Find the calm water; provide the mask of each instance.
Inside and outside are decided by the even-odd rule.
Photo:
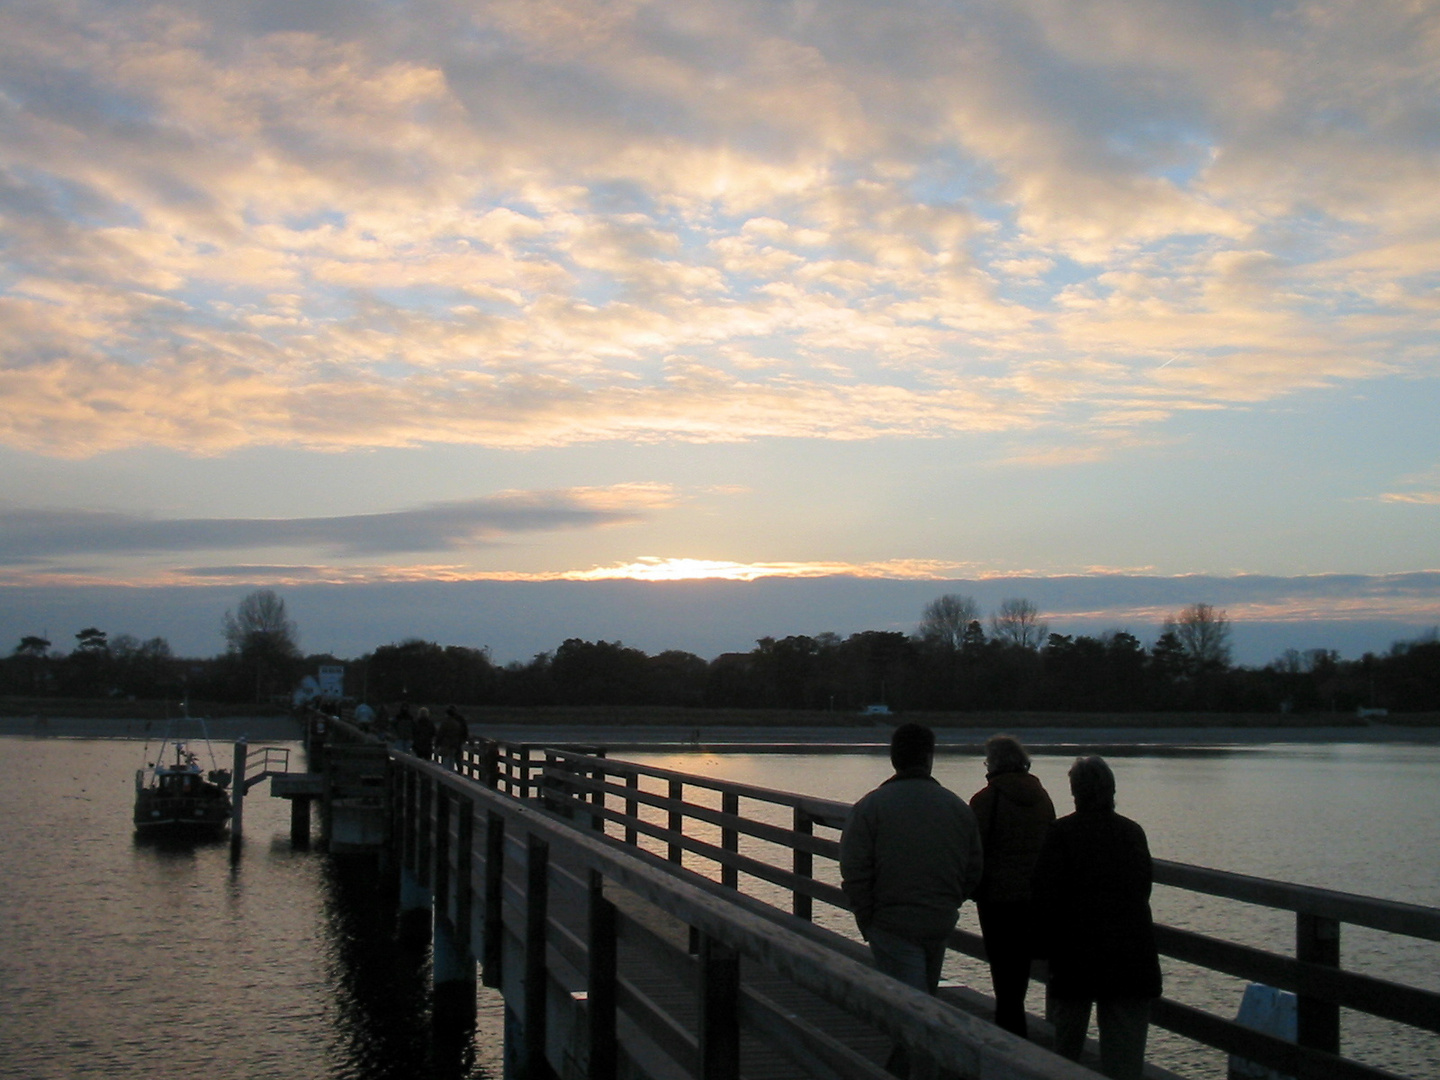
[[[168,846],[135,843],[130,826],[132,779],[144,746],[123,741],[0,739],[0,1078],[153,1077],[203,1071],[222,1078],[499,1077],[499,1002],[482,987],[476,1031],[432,1039],[427,955],[398,941],[367,867],[290,849],[288,805],[257,788],[247,801],[244,855],[232,866],[228,841]],[[1255,747],[1193,756],[1114,758],[1121,811],[1145,825],[1156,856],[1440,907],[1440,748],[1429,746]],[[642,759],[689,771],[846,800],[857,798],[886,775],[883,758],[858,756],[691,756]],[[1287,950],[1294,927],[1283,915],[1160,889],[1154,902],[1159,919],[1248,943]],[[1346,927],[1343,947],[1346,965],[1440,991],[1440,949]],[[1346,1051],[1410,1077],[1440,1077],[1437,1040],[1345,1014]],[[1167,994],[1232,1016],[1239,998],[1238,983],[1169,965]],[[1222,1059],[1159,1034],[1152,1057],[1195,1078],[1224,1076]],[[984,782],[978,760],[947,757],[936,768],[944,783],[967,797]],[[1039,757],[1035,769],[1064,813],[1067,759]],[[950,976],[984,987],[987,976],[968,961],[955,961]],[[839,913],[824,921],[848,932],[848,918]]]
[[[285,1077],[369,1080],[500,1076],[499,1010],[491,991],[483,990],[478,1029],[432,1040],[426,952],[396,941],[395,921],[377,900],[374,874],[368,865],[290,849],[288,802],[270,797],[263,783],[246,800],[243,857],[232,867],[228,839],[197,843],[136,843],[130,823],[134,771],[145,747],[136,741],[0,739],[0,1064],[0,1078],[25,1080],[206,1075],[233,1080]]]

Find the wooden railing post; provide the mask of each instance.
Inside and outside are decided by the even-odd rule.
[[[700,1080],[738,1080],[740,1050],[739,999],[739,958],[735,950],[703,933],[700,938],[699,959],[700,965],[699,1034]]]
[[[482,984],[497,989],[502,985],[503,902],[505,829],[503,816],[493,811],[488,811],[486,821],[486,850],[484,892],[484,912],[482,954]]]
[[[808,879],[813,878],[813,854],[797,846],[793,850],[793,871],[797,877]],[[813,898],[808,894],[797,890],[792,893],[792,906],[793,914],[808,921],[813,919]],[[813,836],[814,822],[808,813],[800,807],[795,807],[793,814],[793,828],[796,833],[806,837]]]
[[[1340,1010],[1338,1005],[1307,996],[1302,988],[1297,995],[1297,1041],[1299,1045],[1338,1054],[1340,1046]],[[1296,915],[1296,958],[1301,961],[1336,968],[1340,967],[1340,924],[1336,919],[1302,913]]]
[[[403,774],[402,813],[403,817],[402,840],[402,867],[413,875],[417,869],[418,854],[417,831],[418,775],[412,770],[406,769]]]
[[[589,1020],[589,1080],[615,1080],[618,1057],[616,1031],[617,977],[616,908],[603,894],[603,876],[592,868],[589,878],[588,943],[589,965],[587,992]]]
[[[473,830],[475,811],[474,803],[467,798],[457,803],[457,832],[455,857],[455,898],[454,919],[457,943],[469,951],[472,936],[473,884]]]
[[[523,1053],[521,1057],[521,1080],[548,1080],[549,1070],[545,1055],[547,1038],[548,967],[547,960],[548,880],[549,845],[546,841],[532,834],[528,837],[525,941],[523,1005]]]
[[[668,819],[668,827],[670,831],[677,833],[683,833],[684,825],[684,812],[677,808],[669,810]],[[669,798],[677,802],[683,801],[683,782],[671,778],[668,785]],[[672,840],[668,846],[667,857],[670,862],[681,863],[683,859],[683,848],[679,843]]]
[[[434,821],[434,852],[433,889],[435,910],[447,918],[451,917],[450,896],[451,869],[450,864],[450,828],[449,815],[451,802],[445,789],[437,785]]]
[[[531,761],[532,747],[528,744],[523,744],[520,748],[520,757],[519,766],[520,770],[519,797],[523,800],[530,798],[531,780]]]
[[[732,827],[722,827],[721,836],[721,845],[723,850],[733,853],[738,853],[739,831]],[[738,868],[729,864],[721,864],[721,884],[726,887],[738,889]],[[722,813],[739,817],[739,795],[732,792],[724,792],[722,796]]]
[[[563,764],[556,752],[546,749],[544,753],[541,776],[538,785],[538,796],[545,808],[573,820],[575,814],[573,802],[573,794],[567,782],[563,779],[557,779],[554,774],[562,770],[569,772],[568,765]]]
[[[597,785],[597,789],[591,793],[590,802],[598,811],[591,815],[591,828],[596,831],[605,832],[606,822],[602,812],[607,804],[603,787],[607,780],[607,773],[604,766],[600,765],[591,770],[588,775]],[[605,751],[601,750],[594,756],[598,759],[603,759]]]
[[[420,885],[430,889],[433,879],[432,857],[433,853],[433,823],[432,812],[434,785],[427,777],[421,776],[419,780],[419,798],[416,878]]]
[[[638,815],[638,801],[632,798],[627,798],[625,802],[625,816],[633,821]],[[633,824],[627,824],[624,835],[625,843],[631,845],[637,844],[638,838],[637,831]],[[626,788],[633,791],[639,791],[640,778],[638,773],[633,773],[626,778]]]
[[[500,745],[497,740],[486,738],[481,741],[480,766],[480,781],[493,790],[499,788],[499,753]]]

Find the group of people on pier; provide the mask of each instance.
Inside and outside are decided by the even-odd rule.
[[[454,705],[447,706],[437,723],[432,717],[428,707],[420,707],[412,714],[409,703],[401,703],[393,714],[383,702],[378,708],[363,702],[355,708],[353,718],[357,727],[390,743],[394,748],[428,760],[437,759],[446,766],[458,770],[463,749],[470,740],[468,721]]]
[[[1116,1080],[1138,1080],[1142,1076],[1151,1002],[1161,994],[1161,976],[1150,908],[1152,865],[1144,829],[1115,812],[1115,777],[1100,756],[1078,757],[1068,772],[1075,813],[1057,819],[1051,798],[1030,770],[1030,756],[1014,737],[999,734],[986,741],[986,785],[966,803],[932,777],[936,736],[928,727],[908,722],[897,728],[890,743],[894,775],[855,804],[841,840],[840,876],[857,923],[879,970],[931,995],[937,991],[948,938],[964,900],[975,900],[994,987],[997,1025],[1023,1037],[1027,1035],[1025,1000],[1033,960],[1048,964],[1047,1014],[1055,1029],[1055,1051],[1078,1061],[1084,1046],[1092,1009],[1097,1013],[1102,1071]],[[912,1071],[903,1050],[897,1049],[887,1067],[902,1078]]]
[[[905,722],[894,731],[889,748],[894,775],[855,803],[840,840],[842,888],[879,970],[923,992],[937,993],[949,936],[965,900],[975,901],[993,984],[996,1025],[1024,1038],[1028,1035],[1025,1002],[1034,961],[1045,962],[1047,1017],[1053,1025],[1055,1051],[1077,1061],[1083,1051],[1092,1011],[1097,1015],[1102,1071],[1115,1080],[1141,1080],[1151,1004],[1161,994],[1161,975],[1149,903],[1153,868],[1143,827],[1115,812],[1115,776],[1101,756],[1077,757],[1068,773],[1074,812],[1058,819],[1050,796],[1030,770],[1030,757],[1018,739],[995,734],[985,744],[986,785],[967,802],[934,779],[935,734],[925,725]],[[423,706],[413,716],[407,703],[392,713],[363,704],[354,711],[356,724],[402,751],[458,769],[470,736],[467,721],[452,704],[437,723]],[[912,1076],[907,1054],[898,1046],[886,1067],[899,1078]]]

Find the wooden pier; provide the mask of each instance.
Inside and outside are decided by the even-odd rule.
[[[947,987],[934,999],[876,973],[862,944],[823,926],[848,907],[834,870],[848,805],[609,759],[596,751],[474,741],[455,770],[380,746],[348,725],[336,724],[325,750],[348,775],[365,777],[358,793],[336,783],[337,806],[362,806],[364,823],[340,839],[352,848],[380,847],[401,875],[401,906],[429,914],[437,987],[483,983],[503,991],[507,1014],[506,1075],[516,1080],[647,1078],[653,1080],[885,1079],[883,1063],[895,1041],[948,1077],[1078,1080],[1095,1074],[1046,1050],[1047,1024],[1032,1017],[1032,1043],[989,1024],[990,1001],[972,989]],[[1168,998],[1155,1003],[1154,1024],[1303,1080],[1397,1080],[1396,1075],[1343,1057],[1339,1010],[1354,1009],[1430,1032],[1440,1032],[1440,994],[1345,970],[1340,965],[1340,928],[1347,923],[1440,942],[1440,911],[1157,860],[1156,883],[1295,913],[1296,953],[1284,956],[1180,929],[1156,926],[1162,955],[1297,993],[1300,1006],[1299,1042],[1290,1043]],[[979,936],[956,930],[950,948],[983,959]],[[376,786],[377,749],[383,757],[383,782]]]

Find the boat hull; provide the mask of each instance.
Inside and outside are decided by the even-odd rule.
[[[162,832],[192,835],[212,835],[226,828],[232,815],[229,797],[172,797],[152,795],[147,792],[137,796],[134,811],[134,825],[137,831],[152,833]]]

